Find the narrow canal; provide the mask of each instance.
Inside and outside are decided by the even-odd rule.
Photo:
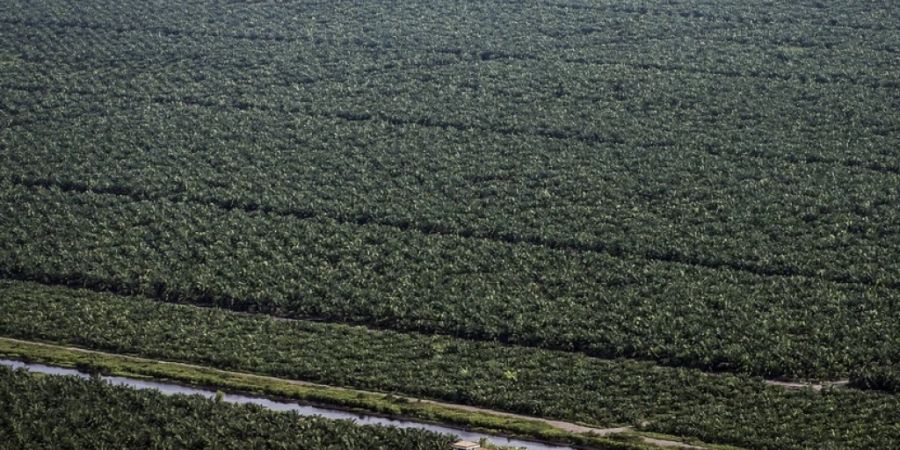
[[[451,427],[419,422],[365,415],[356,413],[276,400],[260,397],[225,393],[221,401],[237,404],[255,404],[274,411],[293,411],[303,416],[319,416],[329,419],[350,420],[362,425],[377,425],[419,429],[458,436],[461,439],[477,442],[483,438],[494,445],[526,448],[530,450],[574,450],[570,447],[548,444],[468,431]],[[100,376],[103,380],[111,384],[127,386],[136,389],[154,389],[166,395],[198,395],[211,399],[216,397],[216,391],[156,381],[151,381],[113,376]],[[73,369],[1,359],[0,364],[15,369],[23,369],[37,373],[84,378],[90,378],[89,374]]]

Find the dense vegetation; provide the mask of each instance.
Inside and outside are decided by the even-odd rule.
[[[0,272],[9,277],[147,295],[162,300],[207,305],[293,317],[312,317],[483,339],[492,339],[556,349],[582,351],[593,355],[652,358],[668,364],[769,375],[843,377],[853,368],[900,359],[900,304],[895,290],[794,278],[768,277],[732,270],[682,266],[602,253],[574,253],[567,250],[401,231],[391,227],[337,223],[326,218],[304,220],[256,211],[229,210],[201,204],[165,201],[135,201],[115,195],[69,192],[0,184],[0,210],[11,222],[0,231]]]
[[[7,0],[0,8],[0,277],[258,314],[358,324],[386,331],[371,334],[335,325],[293,324],[192,309],[76,294],[17,283],[5,284],[3,333],[63,340],[120,351],[158,351],[158,355],[318,380],[426,395],[580,420],[630,422],[652,413],[656,429],[763,447],[810,446],[843,438],[860,446],[890,443],[890,429],[865,427],[864,422],[883,423],[860,411],[856,429],[832,435],[795,422],[834,423],[828,407],[892,412],[900,379],[900,20],[890,2],[688,0],[673,2],[602,0],[279,1],[219,2],[200,0],[39,2]],[[751,386],[750,377],[852,378],[855,386],[894,393],[832,393],[807,401],[803,395],[715,384],[718,401],[693,405],[709,414],[683,414],[681,394],[617,402],[587,373],[567,368],[570,361],[590,361],[611,378],[649,369],[642,395],[688,382],[699,369],[735,373],[712,382]],[[429,350],[435,342],[469,349],[455,362],[498,361],[501,341],[527,357],[557,368],[503,381],[499,366],[470,378],[455,373],[429,379],[376,358],[379,339],[422,340],[395,354],[441,373]],[[191,320],[221,320],[222,330],[206,322],[211,338],[186,336],[177,327],[156,337],[150,324],[123,323],[120,335],[107,327],[81,331],[72,320],[115,311],[137,319],[140,307],[162,331]],[[321,370],[290,342],[314,338],[341,356]],[[790,431],[771,424],[775,417],[724,400],[728,388],[748,403],[793,412]],[[348,364],[335,338],[348,332],[361,353]],[[32,302],[66,327],[54,328],[35,311],[28,321],[16,310]],[[606,362],[597,358],[635,358],[645,362]],[[582,398],[597,398],[595,407],[584,408]],[[734,427],[715,422],[730,413]]]
[[[694,437],[713,442],[727,442],[751,448],[892,448],[900,441],[895,419],[900,416],[900,402],[896,395],[847,389],[819,393],[767,387],[758,379],[726,375],[712,377],[695,370],[661,367],[645,362],[597,359],[577,354],[507,346],[446,337],[378,331],[342,325],[279,320],[212,309],[203,309],[65,288],[48,288],[30,283],[8,282],[0,285],[0,335],[71,344],[118,353],[212,365],[216,367],[388,392],[397,392],[528,414],[607,426],[644,424],[645,429]]]
[[[91,286],[294,316],[312,316],[427,332],[433,331],[611,356],[652,358],[665,363],[770,375],[838,377],[862,366],[897,358],[898,309],[900,253],[896,67],[897,29],[885,11],[841,3],[766,8],[764,13],[730,2],[692,2],[664,7],[578,2],[536,5],[450,1],[319,5],[297,4],[234,4],[225,9],[197,1],[150,17],[140,5],[7,4],[2,14],[5,51],[1,145],[2,177],[11,182],[76,191],[55,201],[39,192],[24,196],[5,187],[2,197],[12,229],[32,230],[39,221],[53,232],[4,235],[3,269],[7,276]],[[110,232],[84,235],[87,220],[112,215],[81,206],[76,194],[89,189],[123,197],[101,207],[149,217],[125,234],[108,221],[98,226]],[[251,239],[246,230],[260,228],[267,239]],[[687,40],[684,49],[668,45],[672,36]],[[34,217],[15,217],[33,206]],[[517,39],[525,27],[532,39]]]
[[[235,405],[209,400],[199,396],[167,396],[154,391],[138,391],[127,387],[113,386],[98,380],[85,380],[73,377],[35,375],[0,366],[0,436],[3,448],[46,448],[67,449],[90,448],[130,448],[315,449],[426,449],[445,450],[454,438],[425,431],[356,425],[349,421],[338,421],[312,417],[301,417],[292,412],[273,412],[254,405]]]

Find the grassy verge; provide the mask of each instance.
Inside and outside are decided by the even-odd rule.
[[[900,448],[900,432],[893,417],[900,415],[900,396],[852,389],[823,391],[787,390],[764,385],[759,379],[729,375],[710,377],[696,370],[661,367],[644,361],[596,359],[582,355],[437,336],[393,332],[326,323],[275,320],[271,317],[159,302],[140,297],[125,297],[84,290],[0,280],[0,336],[63,345],[152,360],[175,361],[202,367],[304,381],[377,393],[433,400],[579,424],[600,428],[632,425],[635,429],[751,448]]]
[[[331,450],[337,448],[349,450],[392,449],[401,448],[411,450],[447,450],[455,437],[450,434],[424,430],[366,426],[348,421],[335,421],[313,416],[301,417],[296,414],[285,414],[258,407],[210,400],[199,396],[168,396],[152,390],[133,389],[92,380],[47,375],[0,367],[0,408],[3,412],[0,427],[0,447],[5,449],[96,448],[120,449],[167,448],[190,449],[210,448],[236,450],[252,448],[269,448],[315,450]]]
[[[125,356],[80,351],[48,344],[24,342],[0,338],[0,357],[74,368],[97,373],[138,378],[162,378],[186,384],[286,398],[384,416],[413,418],[424,421],[446,423],[470,429],[511,436],[608,449],[643,449],[652,447],[641,442],[641,437],[634,433],[623,433],[609,437],[600,437],[563,431],[541,422],[458,409],[446,405],[410,400],[406,398],[368,392],[301,383],[268,377],[220,370],[178,363],[163,362]]]

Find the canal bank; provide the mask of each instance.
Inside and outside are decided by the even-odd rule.
[[[642,435],[628,428],[599,428],[582,425],[440,402],[399,396],[393,394],[357,390],[247,373],[235,372],[190,364],[115,354],[60,345],[0,337],[0,358],[23,361],[79,370],[84,373],[97,373],[152,382],[162,382],[186,387],[272,398],[338,410],[347,413],[443,426],[450,429],[500,437],[500,441],[511,438],[543,445],[584,449],[641,449],[665,447],[690,447],[676,437]],[[719,446],[703,446],[714,449]]]

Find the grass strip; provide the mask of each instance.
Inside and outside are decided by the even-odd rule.
[[[280,320],[267,316],[157,302],[153,300],[13,281],[0,282],[0,336],[52,342],[117,353],[319,383],[402,396],[417,397],[596,426],[620,426],[754,448],[806,448],[832,445],[843,448],[891,448],[900,442],[900,433],[893,418],[900,417],[900,395],[844,389],[787,391],[763,385],[760,379],[723,374],[713,376],[697,370],[669,368],[633,360],[607,360],[583,355],[454,338],[385,331],[336,324]]]
[[[613,449],[638,449],[651,447],[639,444],[639,436],[625,433],[612,439],[562,431],[539,421],[499,416],[475,411],[458,409],[442,404],[416,401],[403,397],[305,383],[250,374],[232,372],[186,364],[156,361],[133,357],[92,352],[40,343],[34,343],[0,338],[0,355],[7,358],[80,369],[87,372],[136,378],[160,378],[193,385],[270,396],[341,407],[363,413],[375,413],[386,416],[415,418],[431,422],[449,423],[481,431],[542,440],[569,443],[596,448]]]
[[[267,448],[316,450],[335,449],[374,449],[447,450],[453,439],[452,435],[420,430],[358,425],[349,421],[339,421],[271,411],[256,405],[237,405],[194,396],[170,396],[149,390],[139,390],[76,377],[42,375],[0,367],[0,447],[5,449],[46,448],[168,448],[191,449],[208,448],[227,449]]]

